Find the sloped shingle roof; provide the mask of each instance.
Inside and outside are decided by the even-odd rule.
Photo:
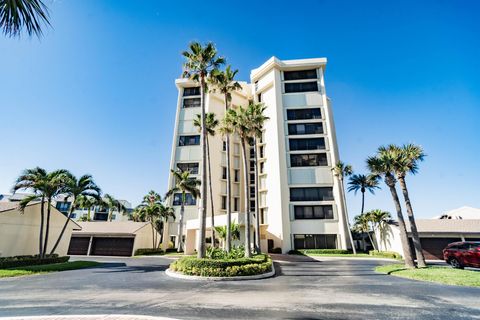
[[[104,222],[95,221],[91,222],[77,222],[82,228],[82,230],[74,233],[77,234],[105,234],[120,235],[125,234],[132,235],[142,228],[149,224],[148,222],[119,221],[117,222]]]
[[[460,219],[416,219],[417,229],[419,233],[463,233],[467,234],[472,233],[476,233],[480,234],[480,219],[470,219],[466,220]],[[407,231],[410,232],[410,225],[407,219],[406,224]],[[398,226],[398,223],[395,221],[391,221],[390,223]]]

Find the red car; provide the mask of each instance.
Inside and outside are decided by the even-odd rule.
[[[480,242],[468,241],[463,242],[459,242],[451,243],[443,250],[443,254],[444,260],[454,268],[462,269],[465,267],[475,267],[480,268]]]

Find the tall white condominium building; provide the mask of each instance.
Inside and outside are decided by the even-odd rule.
[[[331,169],[339,157],[331,106],[325,90],[324,75],[327,59],[321,58],[282,61],[273,57],[251,72],[251,84],[241,81],[242,90],[232,93],[232,107],[247,105],[249,99],[265,104],[269,120],[265,123],[263,135],[257,143],[259,180],[259,213],[255,213],[254,156],[255,147],[250,146],[249,173],[250,180],[249,201],[253,217],[252,234],[256,218],[260,219],[261,245],[263,251],[279,248],[284,252],[294,249],[315,248],[335,248],[344,249],[349,246],[346,222],[344,212],[345,205],[343,192]],[[198,84],[187,79],[177,79],[178,97],[176,120],[171,159],[171,169],[190,170],[192,176],[200,179],[201,161],[200,134],[192,121],[201,112]],[[224,137],[218,133],[210,137],[211,175],[215,226],[226,225],[226,161]],[[241,226],[241,238],[238,243],[243,243],[245,213],[243,194],[244,183],[240,141],[237,137],[231,137],[232,219]],[[197,246],[198,217],[198,200],[187,195],[185,210],[185,251],[191,254]],[[223,95],[212,92],[206,95],[206,112],[213,112],[219,120],[225,115],[225,105]],[[169,222],[167,231],[171,241],[176,242],[180,208],[181,194],[175,194],[170,201],[176,212],[176,221]],[[207,237],[210,235],[212,209],[208,195]],[[170,174],[169,183],[170,188],[176,183]]]

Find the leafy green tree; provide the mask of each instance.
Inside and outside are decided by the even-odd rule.
[[[67,218],[57,239],[54,245],[51,250],[50,254],[53,254],[58,246],[61,240],[69,222],[71,219],[73,211],[79,207],[79,197],[81,196],[90,197],[100,201],[101,190],[96,184],[93,179],[91,175],[84,175],[77,179],[74,175],[67,171],[66,176],[65,185],[63,190],[64,194],[71,202]]]
[[[201,185],[201,181],[195,178],[190,177],[190,172],[186,171],[176,170],[178,171],[171,170],[175,182],[175,186],[167,192],[166,197],[174,196],[175,193],[181,193],[180,212],[180,220],[178,226],[178,239],[177,252],[183,252],[183,246],[184,248],[183,239],[184,217],[185,206],[186,202],[186,197],[187,193],[191,194],[194,198],[200,197],[200,191],[197,186]]]
[[[48,9],[41,0],[0,0],[0,27],[5,35],[11,37],[15,37],[20,36],[22,29],[26,29],[27,34],[30,36],[35,35],[39,38],[42,34],[42,24],[50,26]]]
[[[374,209],[367,212],[365,213],[368,217],[370,222],[372,223],[374,232],[376,233],[378,232],[380,242],[383,242],[385,248],[386,237],[385,239],[386,231],[386,227],[388,226],[388,222],[391,218],[391,214],[389,212],[378,209]]]
[[[222,245],[225,250],[227,235],[227,226],[216,226],[215,228],[217,233],[219,237],[222,241]],[[240,238],[240,228],[239,224],[235,223],[235,221],[231,221],[233,222],[230,225],[230,234],[232,238],[232,240],[239,240]]]
[[[378,176],[374,175],[353,174],[349,179],[348,183],[349,187],[347,188],[348,192],[354,191],[355,195],[359,191],[361,192],[362,196],[361,213],[364,213],[365,197],[365,192],[368,191],[374,195],[374,190],[379,188],[378,184]]]
[[[225,63],[225,58],[217,56],[217,51],[214,44],[210,42],[203,46],[198,42],[192,42],[189,46],[189,50],[182,53],[186,61],[183,66],[184,68],[183,76],[193,80],[199,82],[200,86],[201,104],[201,126],[202,130],[201,135],[202,159],[202,176],[201,174],[202,188],[201,193],[202,197],[199,209],[199,228],[198,258],[204,258],[206,250],[205,236],[206,234],[206,208],[207,182],[207,154],[206,145],[207,133],[206,122],[205,99],[205,93],[207,89],[207,81],[210,77],[212,73]]]
[[[101,205],[101,199],[86,195],[79,195],[77,199],[79,209],[80,208],[87,209],[87,215],[84,219],[82,216],[83,221],[91,221],[91,210],[94,206],[99,205]]]
[[[348,177],[348,176],[352,175],[353,171],[351,165],[347,165],[341,161],[338,161],[332,169],[333,174],[337,179],[341,188],[343,196],[341,200],[337,203],[340,203],[343,209],[342,211],[344,215],[344,220],[346,221],[348,232],[347,237],[348,235],[352,250],[355,255],[356,253],[356,248],[354,243],[352,234],[350,224],[346,203],[344,188],[344,177]]]
[[[211,223],[212,245],[215,246],[215,230],[214,225],[215,227],[214,216],[215,214],[212,188],[211,173],[210,145],[209,136],[214,136],[216,132],[215,131],[219,124],[219,120],[215,118],[215,113],[206,113],[206,118],[207,134],[206,145],[207,149],[208,169],[208,180],[210,197],[211,209]],[[201,115],[197,114],[194,120],[194,126],[198,128],[201,133]]]
[[[225,114],[226,114],[231,105],[232,97],[232,92],[239,90],[243,87],[234,79],[239,70],[232,70],[230,65],[226,67],[225,71],[214,70],[210,79],[215,89],[213,90],[217,90],[224,96],[225,110]],[[227,223],[226,230],[227,232],[225,246],[226,251],[230,253],[232,237],[230,233],[231,219],[231,179],[230,146],[230,134],[231,130],[221,127],[220,132],[225,136],[226,152],[226,168],[227,174],[226,178],[227,182],[226,197],[226,213]]]
[[[373,246],[376,251],[375,246],[370,234],[371,231],[369,221],[370,223],[369,217],[367,214],[363,213],[354,217],[354,221],[353,230],[357,232],[358,233],[362,234],[362,240],[364,244],[364,249],[365,247],[365,242],[363,234],[367,234],[369,238],[369,239]]]
[[[385,184],[389,187],[396,210],[399,227],[400,237],[402,244],[404,260],[406,268],[415,268],[415,266],[412,255],[407,234],[405,223],[403,216],[402,210],[395,185],[396,185],[396,180],[394,175],[395,165],[394,167],[395,158],[393,154],[384,148],[380,147],[378,150],[376,155],[367,158],[367,165],[370,171],[374,174],[379,175],[384,177]]]
[[[113,219],[113,212],[116,211],[120,214],[125,214],[126,210],[126,208],[122,203],[122,202],[118,200],[113,196],[109,194],[105,194],[102,200],[102,205],[108,208],[108,216],[107,220],[111,222]]]

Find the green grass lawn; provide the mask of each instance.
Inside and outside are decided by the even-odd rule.
[[[36,274],[46,273],[51,272],[71,270],[79,269],[91,267],[99,265],[100,263],[92,261],[76,261],[72,262],[42,265],[37,265],[21,267],[5,269],[0,269],[0,278],[8,277],[12,277]]]
[[[420,269],[406,269],[404,265],[400,264],[393,264],[391,265],[379,266],[375,268],[375,272],[384,273],[400,277],[424,281],[434,282],[443,284],[465,286],[480,287],[480,271],[475,271],[458,269],[454,269],[450,267],[432,266]]]

